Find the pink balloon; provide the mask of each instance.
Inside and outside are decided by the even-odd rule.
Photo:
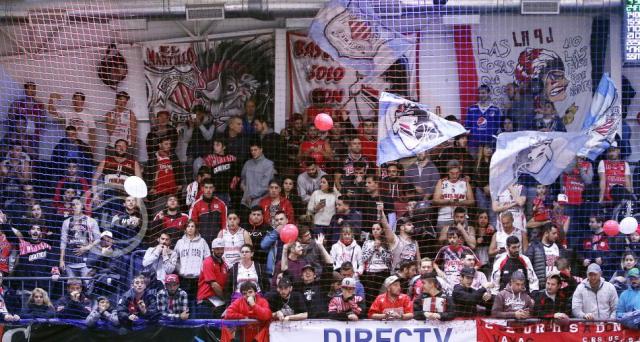
[[[284,226],[280,232],[280,238],[284,244],[295,242],[297,240],[298,236],[298,227],[292,224],[288,224]]]
[[[333,126],[333,120],[330,115],[329,115],[325,113],[321,113],[315,116],[314,122],[315,126],[321,131],[326,131],[330,130]]]
[[[604,233],[608,236],[615,236],[619,234],[619,225],[617,221],[613,220],[609,220],[604,223],[603,229]]]

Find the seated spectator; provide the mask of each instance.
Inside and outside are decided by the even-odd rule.
[[[190,209],[197,200],[202,196],[204,185],[204,180],[212,178],[212,172],[210,167],[202,166],[197,169],[197,174],[194,181],[188,184],[185,188],[183,195],[185,199],[185,205]]]
[[[573,317],[586,320],[612,320],[616,318],[616,309],[618,301],[618,296],[614,286],[601,278],[602,272],[601,267],[597,264],[591,263],[587,269],[587,279],[583,280],[578,286],[572,297],[572,309]]]
[[[197,298],[196,317],[200,319],[220,318],[224,309],[225,299],[224,290],[228,281],[228,270],[222,258],[224,251],[224,241],[218,238],[211,242],[211,256],[206,258],[203,262],[202,270],[199,277]]]
[[[356,281],[355,279],[346,277],[342,280],[341,285],[342,293],[338,296],[332,298],[328,305],[328,317],[331,319],[345,321],[357,321],[365,317],[365,303],[363,297],[354,294]]]
[[[164,232],[160,234],[157,240],[157,245],[153,247],[148,248],[143,258],[142,264],[143,268],[152,270],[155,276],[158,281],[164,281],[166,275],[174,272],[178,259],[178,255],[175,251],[171,250],[171,239],[168,233]]]
[[[617,304],[616,314],[616,318],[620,319],[624,316],[629,313],[635,312],[640,309],[640,270],[634,267],[628,271],[626,276],[629,280],[629,287],[620,295],[619,300]]]
[[[244,244],[240,250],[240,259],[228,272],[228,278],[224,291],[225,295],[230,297],[232,302],[233,301],[242,296],[240,289],[243,283],[251,282],[256,284],[256,291],[261,294],[269,292],[269,284],[267,276],[263,271],[262,265],[253,260],[254,251],[253,246],[249,244]]]
[[[342,222],[341,229],[340,240],[332,245],[330,253],[333,263],[334,270],[338,270],[344,262],[351,262],[357,273],[356,278],[364,272],[364,265],[362,261],[362,250],[353,237],[353,233],[351,228],[347,222]]]
[[[401,292],[400,278],[396,276],[389,276],[382,285],[387,289],[385,293],[379,295],[373,303],[368,312],[368,318],[376,320],[408,320],[412,319],[414,315],[413,310],[413,306],[410,298]]]
[[[625,290],[627,289],[630,283],[626,276],[630,270],[637,267],[637,263],[635,255],[631,252],[625,252],[622,257],[620,264],[621,268],[615,271],[609,282],[615,286],[617,291],[619,295]]]
[[[203,238],[207,241],[211,241],[218,236],[220,231],[227,227],[227,205],[220,199],[213,194],[216,190],[213,179],[204,179],[202,196],[194,202],[189,213],[189,218],[195,222],[200,227],[202,227]]]
[[[275,222],[274,219],[275,213],[279,211],[284,211],[290,223],[295,223],[296,218],[292,204],[286,197],[282,196],[282,189],[278,180],[273,178],[269,183],[268,194],[259,201],[259,206],[262,210],[262,216],[265,222],[273,226]]]
[[[320,169],[318,165],[314,159],[310,158],[304,158],[301,160],[301,164],[305,171],[299,174],[297,178],[297,186],[298,194],[302,200],[302,204],[306,207],[308,204],[311,197],[312,193],[320,188],[320,178],[327,174]]]
[[[93,300],[84,293],[82,281],[75,278],[67,280],[67,289],[66,294],[55,303],[55,306],[57,318],[76,319],[85,319],[89,313],[90,313],[94,306]]]
[[[454,314],[453,309],[454,307],[452,299],[440,290],[439,284],[437,278],[437,274],[434,272],[422,274],[421,276],[422,284],[422,289],[420,297],[416,298],[413,303],[415,318],[417,320],[435,320],[446,321],[454,318]]]
[[[60,252],[59,265],[60,271],[66,271],[68,277],[87,276],[89,272],[84,255],[94,247],[100,243],[100,231],[96,220],[85,215],[83,211],[84,207],[83,203],[78,197],[73,200],[73,215],[64,221],[62,227],[60,245]]]
[[[30,184],[24,184],[20,187],[22,191],[19,197],[13,200],[9,201],[5,207],[6,209],[6,213],[11,221],[15,224],[19,224],[24,221],[32,206],[38,203],[37,195],[35,191],[34,186]]]
[[[113,234],[109,231],[102,231],[100,240],[99,247],[91,251],[87,259],[87,266],[90,270],[88,275],[93,278],[90,293],[95,296],[109,296],[115,293],[120,293],[121,284],[125,282],[126,276],[126,271],[129,266],[128,260],[122,255],[115,254],[113,243]]]
[[[557,270],[558,270],[561,281],[559,292],[564,294],[570,304],[573,295],[577,287],[583,280],[583,278],[572,275],[571,270],[569,259],[562,257],[557,259],[555,263]]]
[[[345,261],[347,262],[342,263],[341,267],[337,271],[345,278],[351,278],[355,280],[354,284],[355,286],[355,294],[363,298],[365,294],[365,289],[363,285],[356,276],[358,274],[355,272],[354,265],[349,261]]]
[[[107,297],[99,297],[97,300],[97,305],[89,314],[86,318],[85,323],[87,327],[91,328],[97,325],[109,325],[117,326],[120,324],[118,319],[118,315],[115,308],[112,305],[110,301]]]
[[[251,158],[245,162],[241,172],[241,181],[240,185],[243,192],[241,203],[244,207],[249,208],[259,204],[261,199],[268,191],[269,182],[274,176],[276,172],[273,161],[266,158],[263,153],[263,146],[258,142],[253,142],[250,144]]]
[[[476,317],[478,312],[477,310],[478,306],[482,306],[491,301],[492,297],[488,290],[490,287],[488,282],[478,289],[471,288],[471,286],[475,278],[476,271],[474,268],[466,267],[460,271],[460,283],[454,286],[452,296],[454,303],[455,318],[472,317]]]
[[[520,269],[511,274],[510,280],[510,284],[500,291],[495,298],[492,310],[492,317],[499,318],[524,319],[528,318],[532,315],[531,311],[533,308],[533,300],[529,296],[525,288],[526,277]]]
[[[90,189],[88,181],[84,178],[79,176],[78,169],[78,163],[74,160],[70,160],[67,165],[66,174],[57,182],[53,199],[53,207],[56,208],[57,214],[62,216],[66,219],[72,212],[67,204],[71,202],[71,198],[76,197],[83,198],[86,205],[85,212],[89,213],[91,209],[90,205],[91,197]],[[72,191],[69,193],[69,188]]]
[[[502,254],[495,259],[491,277],[495,287],[493,288],[494,293],[501,291],[509,284],[511,275],[518,270],[521,270],[526,280],[525,284],[527,292],[539,290],[539,282],[530,260],[526,255],[520,255],[520,242],[518,238],[514,236],[511,236],[506,240],[507,252]]]
[[[157,309],[163,319],[170,320],[185,320],[189,318],[189,305],[187,293],[178,286],[180,285],[178,276],[174,274],[168,274],[165,278],[165,288],[156,293]]]
[[[283,277],[278,282],[277,287],[277,291],[271,291],[266,297],[269,303],[269,307],[272,313],[272,319],[275,321],[281,321],[285,322],[290,321],[304,320],[307,319],[308,315],[307,309],[302,296],[299,292],[293,291],[293,284],[288,277]]]
[[[3,296],[0,296],[0,314],[5,322],[15,322],[20,320],[21,319],[19,315],[15,314],[10,314],[8,311],[7,306],[5,300]]]
[[[462,245],[460,234],[460,229],[448,230],[447,236],[449,244],[441,248],[438,252],[434,261],[434,266],[438,272],[438,270],[442,270],[448,283],[453,285],[457,284],[457,279],[459,279],[459,272],[462,268],[463,261],[462,256],[463,253],[471,253],[474,257],[476,264],[473,266],[478,266],[479,262],[470,248]]]
[[[307,310],[308,318],[322,318],[326,316],[325,310],[327,303],[326,294],[316,276],[316,272],[314,266],[309,263],[302,268],[302,281],[294,285],[296,291],[302,294]]]
[[[21,317],[23,319],[38,319],[36,318],[47,319],[54,318],[55,314],[55,310],[52,304],[46,291],[41,288],[34,288],[31,292],[26,307],[22,310]]]
[[[133,278],[131,287],[120,299],[117,306],[117,313],[120,324],[124,327],[128,328],[145,321],[150,323],[158,320],[160,315],[157,309],[156,297],[149,291],[147,289],[144,276],[139,275]]]
[[[333,261],[331,256],[324,246],[324,235],[320,234],[314,240],[312,237],[311,231],[308,226],[300,225],[298,228],[298,240],[302,245],[304,250],[303,254],[306,261],[315,267],[316,273],[320,277],[323,273],[324,265],[332,265]]]
[[[456,160],[451,160],[447,163],[448,177],[438,181],[435,187],[432,204],[439,207],[437,225],[441,227],[453,224],[453,211],[455,207],[472,207],[475,203],[472,187],[465,179],[461,178],[461,168],[460,163]]]
[[[459,243],[464,245],[471,250],[475,250],[476,246],[476,229],[472,226],[469,225],[467,218],[468,217],[466,208],[460,207],[455,207],[453,215],[453,224],[443,227],[440,231],[438,242],[444,244],[449,239],[448,232],[451,231],[456,231],[459,238]]]
[[[149,245],[153,244],[162,233],[166,233],[170,238],[171,241],[177,241],[184,233],[189,217],[187,214],[180,212],[180,207],[178,197],[174,195],[167,197],[166,208],[157,213],[150,224],[149,230],[147,231],[145,244]]]
[[[402,261],[398,267],[397,272],[393,275],[395,275],[400,279],[400,283],[402,292],[411,295],[411,280],[417,275],[417,270],[416,263],[412,261]],[[386,288],[382,287],[381,292],[386,291]]]
[[[326,236],[327,236],[329,244],[333,245],[334,243],[338,242],[342,223],[344,222],[348,223],[352,230],[356,241],[360,242],[364,242],[363,236],[361,232],[362,226],[362,215],[356,210],[351,208],[352,201],[350,197],[343,195],[337,197],[335,204],[335,214],[331,217],[330,226]]]
[[[423,275],[435,272],[438,283],[438,288],[442,291],[447,294],[451,294],[453,289],[453,285],[449,284],[445,278],[445,274],[440,270],[436,270],[433,262],[431,258],[425,257],[420,260],[419,269],[418,274],[413,277],[409,283],[410,287],[409,294],[413,301],[414,301],[420,297],[422,293],[422,288],[423,282],[421,278]],[[463,261],[467,258],[463,257]],[[472,263],[475,264],[475,261]],[[459,282],[459,278],[457,281]],[[477,273],[476,276],[477,279]]]
[[[204,259],[210,255],[210,249],[207,242],[201,236],[198,231],[198,226],[194,221],[190,220],[187,225],[184,236],[176,243],[175,252],[178,256],[176,266],[176,271],[180,278],[180,282],[187,293],[191,302],[195,302],[195,298],[198,286],[198,280]]]
[[[272,312],[269,306],[269,302],[259,294],[257,292],[256,284],[252,282],[244,282],[239,289],[242,296],[233,301],[229,306],[225,312],[224,319],[229,320],[254,319],[259,321],[261,323],[260,330],[254,337],[256,341],[261,342],[268,341],[268,337],[269,331],[268,324],[272,317]]]
[[[549,275],[546,279],[546,286],[542,289],[533,293],[532,296],[534,303],[532,314],[532,316],[542,318],[552,318],[562,320],[568,320],[571,312],[570,303],[566,293],[560,290],[562,280],[558,273]]]

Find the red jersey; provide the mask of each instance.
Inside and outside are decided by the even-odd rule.
[[[617,161],[603,160],[605,182],[604,201],[611,201],[610,190],[615,185],[620,185],[624,187],[626,182],[625,181],[626,161]]]
[[[126,159],[122,162],[118,162],[113,156],[105,157],[104,170],[103,168],[104,180],[105,184],[115,184],[124,185],[125,180],[130,176],[135,176],[135,160],[131,159]]]
[[[12,247],[11,243],[7,240],[6,235],[3,234],[0,238],[0,271],[6,275],[9,271],[9,257],[11,253],[12,249]]]
[[[582,195],[585,189],[585,185],[580,175],[580,170],[591,168],[591,164],[586,161],[580,161],[578,164],[578,168],[574,168],[570,173],[564,173],[562,177],[562,183],[564,187],[564,192],[567,196],[569,205],[581,205],[583,200]]]
[[[313,147],[317,150],[324,150],[326,144],[325,140],[320,139],[315,141],[303,141],[300,146],[301,153],[303,154],[307,151]],[[314,159],[316,163],[319,167],[323,168],[325,162],[324,155],[320,152],[314,152],[309,155]]]
[[[153,221],[162,220],[161,227],[160,226],[161,231],[170,231],[174,232],[175,231],[184,232],[186,226],[189,219],[188,215],[184,213],[178,213],[174,215],[168,215],[165,209],[162,213],[162,219],[160,219],[160,213],[156,214]]]
[[[361,152],[368,160],[372,161],[376,161],[377,159],[377,141],[375,140],[370,141],[363,135],[362,135],[358,138],[360,138],[362,148]]]
[[[368,314],[368,318],[372,318],[373,314],[381,314],[386,313],[391,311],[395,311],[401,314],[409,313],[413,313],[413,307],[412,302],[408,295],[404,294],[400,294],[398,298],[393,301],[388,297],[387,292],[378,296],[372,304],[369,310]]]
[[[211,282],[216,282],[220,287],[224,289],[227,279],[228,270],[224,262],[220,263],[215,262],[212,257],[207,257],[203,262],[202,270],[199,276],[198,283],[197,300],[200,301],[205,300],[216,295],[210,285]]]
[[[164,195],[175,194],[177,190],[177,184],[175,174],[171,160],[169,157],[163,157],[156,153],[157,162],[158,166],[155,177],[155,183],[154,187],[156,194],[160,195]]]

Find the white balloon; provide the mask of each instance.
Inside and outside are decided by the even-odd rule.
[[[636,232],[638,225],[636,218],[632,217],[625,217],[620,223],[620,232],[626,234],[630,234]]]
[[[130,176],[125,180],[124,184],[124,188],[128,195],[137,198],[145,198],[147,195],[147,186],[143,179],[139,177],[135,176]]]

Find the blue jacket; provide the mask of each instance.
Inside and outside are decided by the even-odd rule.
[[[481,110],[477,103],[468,108],[464,124],[466,129],[470,130],[469,142],[469,146],[477,146],[483,143],[492,143],[494,140],[492,136],[496,134],[500,128],[501,120],[501,113],[499,108],[491,104],[485,111]]]
[[[634,289],[629,286],[629,288],[623,292],[620,296],[617,307],[616,312],[616,316],[618,319],[623,318],[624,314],[638,310],[640,310],[640,289]]]
[[[268,252],[267,256],[266,271],[268,275],[272,276],[275,269],[276,263],[281,260],[282,246],[279,239],[279,234],[274,228],[264,237],[260,244],[260,248],[263,250],[267,250]]]

